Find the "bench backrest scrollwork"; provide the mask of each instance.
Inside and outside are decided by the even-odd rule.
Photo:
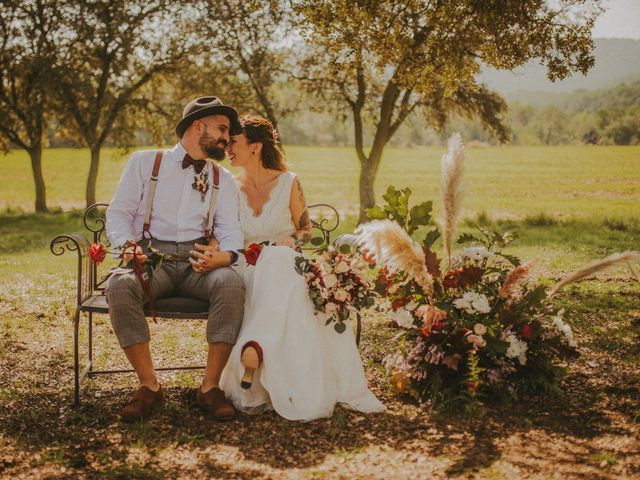
[[[76,251],[78,256],[77,299],[79,306],[96,291],[104,290],[109,275],[98,277],[98,266],[93,263],[89,255],[89,249],[92,243],[101,243],[110,247],[105,231],[106,225],[106,210],[109,204],[101,201],[86,208],[83,215],[83,225],[90,234],[88,236],[83,233],[64,234],[56,237],[50,242],[50,249],[53,254],[58,256],[62,255],[67,251]],[[313,250],[331,244],[331,235],[338,227],[340,220],[338,211],[331,205],[320,203],[309,205],[312,227],[312,243],[302,248],[306,250]]]

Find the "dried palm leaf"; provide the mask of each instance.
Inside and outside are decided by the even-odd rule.
[[[615,253],[601,260],[595,261],[569,274],[554,286],[549,293],[549,296],[555,295],[559,289],[568,284],[579,281],[593,274],[613,266],[623,263],[629,265],[635,261],[640,261],[640,252],[632,251],[626,251],[628,252]]]
[[[528,278],[533,267],[538,261],[534,259],[523,264],[511,270],[504,284],[499,292],[499,296],[504,299],[507,299],[515,294],[522,282],[523,282]]]
[[[433,277],[428,273],[425,263],[424,251],[417,245],[400,225],[390,220],[375,220],[358,227],[355,232],[359,242],[379,264],[386,267],[391,274],[400,271],[404,272],[422,288],[425,293],[431,295],[433,288]]]

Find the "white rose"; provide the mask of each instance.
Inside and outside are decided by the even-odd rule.
[[[457,299],[453,302],[455,307],[461,310],[471,310],[471,305],[470,301],[466,298],[465,299],[466,295],[462,298]]]
[[[476,323],[474,326],[474,330],[475,334],[480,335],[480,336],[485,334],[487,330],[486,331],[486,327],[482,324],[480,323]]]
[[[348,271],[349,271],[350,268],[348,264],[344,261],[341,261],[336,265],[335,270],[338,273],[344,273]]]
[[[336,304],[332,302],[328,302],[325,306],[325,312],[331,314],[337,312],[338,308]]]
[[[346,301],[349,296],[349,295],[346,290],[342,289],[338,289],[334,294],[335,299],[340,302],[342,302]]]
[[[481,313],[489,313],[491,309],[486,296],[482,295],[478,295],[471,303],[472,303],[472,307],[477,311]]]
[[[393,319],[400,327],[408,329],[413,327],[414,318],[412,314],[404,308],[401,308],[396,311]]]
[[[493,252],[489,252],[484,246],[479,246],[475,247],[469,247],[463,250],[460,255],[477,261],[494,256]]]
[[[414,310],[418,307],[418,303],[414,301],[410,301],[412,302],[407,303],[404,308],[409,311],[413,311]]]
[[[327,288],[331,288],[336,285],[337,281],[337,276],[333,274],[329,274],[324,277],[324,283]]]

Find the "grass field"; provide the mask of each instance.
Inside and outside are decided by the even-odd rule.
[[[637,217],[640,200],[640,147],[511,147],[467,148],[465,216],[472,216],[484,211],[492,218],[519,219],[542,212],[557,219],[576,218],[615,219]],[[291,168],[300,175],[310,202],[321,201],[333,204],[345,213],[356,213],[358,206],[357,181],[359,167],[353,148],[303,147],[289,146],[286,152]],[[436,210],[439,204],[439,164],[443,149],[435,148],[387,149],[376,182],[376,192],[381,195],[390,183],[398,187],[411,187],[417,200],[433,199]],[[88,170],[88,151],[78,149],[51,149],[44,152],[43,160],[49,207],[66,210],[83,207],[86,177]],[[0,157],[0,208],[20,208],[30,212],[33,208],[33,185],[29,161],[25,152],[18,151]],[[97,200],[109,201],[128,157],[127,153],[117,149],[105,149],[102,154],[97,191]]]
[[[117,422],[117,412],[136,383],[131,375],[98,378],[85,383],[81,408],[71,409],[72,310],[75,292],[75,259],[73,253],[54,258],[47,245],[55,235],[80,229],[87,161],[87,151],[62,149],[44,152],[49,207],[65,212],[34,215],[31,173],[26,155],[17,151],[0,159],[0,478],[405,478],[595,478],[599,479],[640,478],[640,283],[632,282],[626,269],[614,270],[563,290],[554,303],[567,308],[582,356],[570,366],[561,397],[531,398],[517,405],[491,405],[478,417],[443,415],[397,397],[388,391],[381,364],[395,333],[377,313],[367,314],[361,351],[370,386],[389,409],[383,414],[361,415],[338,407],[333,417],[304,424],[286,421],[272,413],[255,417],[244,415],[224,426],[204,418],[193,400],[200,373],[161,373],[161,380],[169,393],[168,405],[148,423],[128,426]],[[538,274],[552,280],[567,270],[616,251],[640,248],[640,147],[468,148],[463,230],[475,223],[520,231],[520,239],[511,250],[524,258],[541,258]],[[309,202],[329,202],[348,215],[342,229],[352,230],[357,209],[357,163],[352,149],[292,147],[286,149],[293,170],[300,174]],[[390,184],[411,187],[417,200],[433,199],[437,211],[439,203],[439,161],[444,149],[389,149],[379,174],[376,190],[379,195]],[[160,364],[200,363],[204,357],[203,329],[176,321],[152,325],[155,360]],[[114,340],[107,316],[96,318],[96,360],[100,366],[123,367],[126,363]],[[118,150],[105,150],[98,185],[97,199],[109,201],[128,155]]]

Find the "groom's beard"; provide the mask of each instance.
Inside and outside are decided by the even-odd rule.
[[[207,156],[209,158],[220,161],[225,158],[225,150],[227,146],[227,141],[223,139],[216,138],[209,134],[205,129],[201,136],[199,140],[199,145],[202,150]]]

